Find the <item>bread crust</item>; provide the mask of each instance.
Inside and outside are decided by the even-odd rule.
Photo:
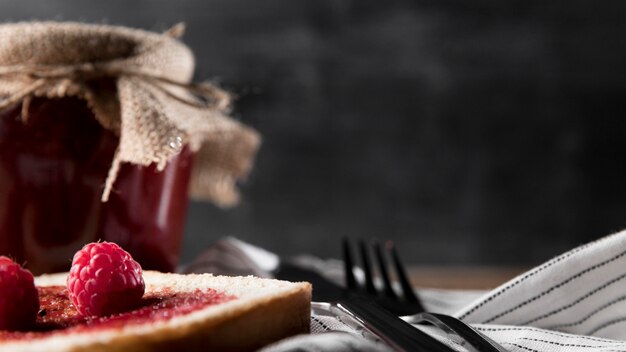
[[[146,270],[144,277],[146,284],[146,291],[157,291],[165,288],[182,292],[210,288],[236,296],[235,300],[211,306],[171,319],[143,324],[128,325],[122,328],[104,329],[91,332],[83,332],[54,335],[30,341],[0,342],[0,349],[20,351],[141,351],[252,351],[272,342],[294,335],[309,332],[310,320],[311,284],[304,282],[297,283],[252,277],[236,277],[214,276],[210,274],[192,275],[165,274]],[[38,286],[64,285],[66,274],[41,275],[34,280]]]

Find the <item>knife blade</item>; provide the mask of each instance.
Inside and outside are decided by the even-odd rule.
[[[332,302],[347,297],[347,291],[338,285],[324,277],[316,271],[293,264],[287,260],[281,260],[277,267],[273,272],[274,277],[281,280],[292,281],[309,281],[313,286],[313,300],[320,302]]]

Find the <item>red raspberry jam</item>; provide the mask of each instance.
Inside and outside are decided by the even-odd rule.
[[[85,318],[77,311],[68,298],[66,288],[62,286],[52,286],[48,287],[38,287],[40,300],[40,310],[35,325],[28,331],[0,331],[0,340],[11,340],[36,339],[59,333],[67,334],[92,330],[116,328],[133,324],[139,324],[170,319],[174,317],[184,315],[209,306],[227,302],[237,298],[234,296],[225,294],[212,289],[198,290],[191,292],[172,292],[167,290],[159,292],[147,292],[135,309],[125,312],[105,317],[93,317]]]
[[[188,202],[188,186],[192,163],[192,153],[186,148],[168,164],[162,172],[158,172],[155,166],[144,167],[127,164],[122,165],[108,202],[104,203],[100,201],[106,179],[119,138],[99,124],[84,100],[73,98],[58,99],[34,99],[30,105],[28,117],[25,123],[20,120],[21,105],[0,112],[0,254],[10,256],[18,262],[26,262],[33,273],[68,271],[74,253],[87,243],[99,240],[115,242],[125,249],[146,269],[172,271],[177,263]]]

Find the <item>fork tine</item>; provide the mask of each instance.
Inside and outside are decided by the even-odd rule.
[[[348,289],[357,289],[358,285],[353,272],[353,268],[354,266],[351,253],[350,246],[350,240],[345,236],[342,240],[343,259],[344,263],[345,284]]]
[[[370,262],[369,255],[367,248],[363,240],[359,240],[359,244],[362,264],[363,264],[363,268],[365,277],[365,288],[368,293],[372,294],[376,294],[376,289],[373,282],[373,275]]]
[[[420,301],[415,294],[411,285],[407,277],[406,272],[397,252],[395,245],[393,241],[387,241],[386,244],[387,251],[390,253],[393,260],[395,269],[401,286],[403,295],[405,299],[410,302],[417,303]]]
[[[373,245],[375,252],[384,288],[384,293],[389,297],[396,298],[396,295],[391,284],[388,271],[387,264],[383,255],[381,247],[379,241],[373,241]]]

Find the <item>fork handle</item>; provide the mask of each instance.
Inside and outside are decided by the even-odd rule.
[[[434,352],[455,352],[452,348],[444,344],[401,319],[380,306],[372,300],[366,297],[354,296],[349,299],[341,301],[337,305],[380,337],[388,344],[397,351]]]

